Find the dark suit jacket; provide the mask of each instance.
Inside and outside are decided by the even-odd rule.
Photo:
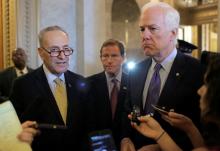
[[[68,71],[64,74],[65,78],[68,101],[67,121],[66,126],[69,128],[66,130],[41,130],[41,134],[34,139],[33,146],[34,151],[53,150],[61,150],[65,151],[68,146],[74,150],[88,150],[86,149],[82,149],[81,146],[86,146],[84,140],[86,136],[85,119],[84,115],[85,111],[86,103],[84,96],[86,85],[83,77],[74,73]],[[10,98],[16,110],[21,122],[28,120],[33,120],[39,123],[46,123],[53,124],[64,125],[63,121],[54,97],[52,92],[47,81],[47,79],[42,66],[32,72],[16,79],[14,85],[11,96]]]
[[[106,76],[104,72],[103,72],[96,74],[87,78],[89,82],[90,87],[90,91],[89,91],[92,96],[94,103],[94,114],[95,130],[109,129],[112,130],[113,136],[117,146],[119,147],[120,141],[120,135],[122,112],[126,95],[127,85],[127,75],[126,73],[122,73],[122,77],[118,97],[118,101],[115,116],[115,117],[112,121],[112,114],[108,88]]]
[[[17,77],[16,71],[15,67],[10,67],[0,72],[0,97],[3,99],[7,100],[10,94],[14,79],[18,78]],[[32,71],[34,69],[32,69],[28,67],[27,68],[28,72]]]
[[[201,66],[197,60],[191,57],[178,52],[170,71],[170,72],[163,88],[157,105],[164,106],[170,108],[174,108],[175,112],[183,114],[191,118],[196,125],[199,126],[200,122],[199,95],[198,97],[197,92],[203,82],[203,71]],[[126,101],[126,106],[125,111],[128,112],[124,115],[124,119],[126,119],[127,115],[131,110],[132,106],[135,105],[139,106],[143,115],[143,106],[142,99],[144,86],[149,68],[152,62],[151,59],[146,59],[137,65],[137,66],[134,70],[130,72],[128,86],[128,97]],[[171,126],[166,122],[162,119],[159,113],[155,112],[154,117],[171,136],[182,148],[188,150],[191,146],[190,141],[184,133],[177,129]],[[153,141],[144,137],[134,130],[129,127],[126,128],[122,135],[129,136],[128,132],[132,133],[131,137],[132,137],[135,144],[137,148],[147,144],[154,143]],[[128,120],[126,125],[130,125]]]

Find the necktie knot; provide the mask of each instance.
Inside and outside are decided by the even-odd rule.
[[[117,80],[118,79],[114,78],[110,81],[115,85],[117,85]]]
[[[53,81],[58,85],[62,85],[62,80],[59,78],[57,78]]]
[[[162,65],[158,63],[154,66],[154,68],[155,72],[159,72],[162,67]]]
[[[23,74],[25,73],[21,70],[19,71],[22,76]]]

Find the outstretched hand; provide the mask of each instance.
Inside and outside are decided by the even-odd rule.
[[[137,123],[131,122],[131,126],[134,128],[142,134],[153,139],[159,138],[157,137],[164,131],[162,127],[160,125],[154,118],[149,115],[145,115],[145,116],[138,117],[139,122],[140,120],[140,125],[135,124]],[[131,115],[128,115],[128,118],[131,119]]]
[[[188,117],[182,114],[177,113],[173,112],[169,112],[168,115],[162,115],[162,118],[166,121],[171,125],[184,131],[184,132],[188,132],[194,125],[191,119]]]

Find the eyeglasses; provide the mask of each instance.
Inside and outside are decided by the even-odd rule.
[[[43,49],[48,53],[49,53],[51,57],[58,57],[61,53],[62,52],[63,52],[65,56],[70,56],[73,52],[74,50],[72,48],[68,47],[63,47],[62,51],[59,47],[54,47],[48,48],[40,47]]]
[[[106,54],[107,55],[101,55],[101,59],[103,60],[107,60],[110,59],[115,60],[119,58],[120,56],[121,55],[114,54],[110,55]]]

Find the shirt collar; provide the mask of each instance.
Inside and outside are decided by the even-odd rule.
[[[169,71],[172,65],[177,54],[177,50],[175,47],[174,50],[160,63],[165,71]],[[152,59],[152,65],[150,66],[154,67],[156,64],[157,63],[153,60],[155,59]]]
[[[55,82],[54,81],[57,77],[58,79],[57,75],[51,73],[45,65],[43,65],[43,69],[45,73],[49,83]],[[65,82],[65,80],[64,73],[62,73],[59,77],[61,80]]]
[[[118,73],[115,77],[113,77],[106,72],[105,73],[106,76],[108,81],[110,81],[114,78],[117,79],[118,82],[121,82],[122,70],[122,69],[121,67]]]

